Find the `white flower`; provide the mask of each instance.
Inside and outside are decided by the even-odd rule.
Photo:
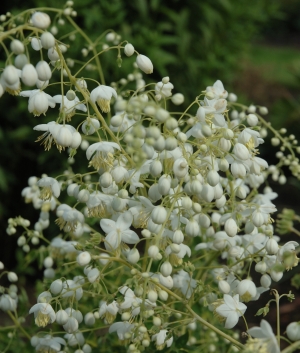
[[[60,228],[60,229],[64,229],[70,231],[75,231],[76,228],[78,223],[84,224],[84,220],[85,220],[84,216],[81,212],[76,209],[70,207],[70,206],[66,204],[63,204],[59,205],[56,211],[56,214],[58,218],[56,222]]]
[[[91,95],[90,93],[90,98],[93,103],[97,102],[97,103],[101,109],[104,113],[110,112],[110,101],[113,95],[116,99],[117,97],[117,92],[112,87],[103,85],[99,85],[99,86],[92,90]]]
[[[55,102],[60,104],[60,110],[66,114],[66,118],[68,122],[69,121],[75,113],[76,109],[84,112],[88,111],[85,105],[80,103],[79,99],[76,95],[73,100],[69,100],[67,96],[57,95],[56,95],[52,98]]]
[[[217,80],[214,84],[213,86],[209,86],[206,88],[206,92],[209,97],[212,98],[227,98],[228,94],[228,93],[224,88],[223,83],[219,80]]]
[[[113,324],[112,324],[109,329],[109,333],[116,332],[120,340],[124,340],[125,338],[125,333],[129,332],[133,329],[134,325],[135,324],[131,324],[128,322],[117,322]]]
[[[49,107],[54,108],[55,106],[55,102],[51,96],[47,94],[43,91],[36,89],[37,90],[25,91],[20,92],[20,96],[25,97],[29,97],[28,105],[28,109],[30,113],[32,113],[36,116],[38,116],[46,113]]]
[[[118,305],[120,309],[125,309],[125,310],[130,308],[132,309],[131,314],[133,316],[137,316],[140,312],[140,307],[142,304],[145,305],[145,308],[151,308],[157,304],[150,302],[147,298],[144,303],[142,299],[136,296],[134,292],[128,287],[124,286],[119,289],[120,293],[124,295],[124,302]]]
[[[197,284],[196,280],[192,279],[188,273],[183,270],[180,270],[178,273],[173,276],[174,286],[176,288],[180,288],[180,289],[182,293],[186,298],[190,298],[192,294],[193,290],[197,285]]]
[[[158,94],[159,94],[164,97],[170,97],[172,94],[172,92],[171,92],[174,87],[172,83],[169,82],[165,84],[162,82],[158,82],[155,86],[155,93]]]
[[[117,305],[117,302],[114,300],[112,303],[108,304],[105,302],[100,303],[99,314],[100,318],[105,318],[106,322],[109,324],[111,324],[114,320],[115,319],[119,309]]]
[[[78,302],[82,297],[83,295],[83,290],[81,286],[80,285],[79,281],[69,280],[68,280],[64,282],[63,285],[62,297],[67,297],[74,296]]]
[[[229,329],[234,327],[238,322],[240,316],[242,316],[245,312],[247,308],[248,307],[244,304],[239,302],[239,295],[237,294],[233,297],[227,294],[224,294],[224,304],[222,304],[216,308],[216,312],[220,315],[226,318],[225,327]]]
[[[56,315],[51,305],[47,303],[37,303],[30,309],[29,314],[34,313],[36,325],[40,327],[45,327],[48,323],[52,323],[56,320]]]
[[[75,149],[78,148],[82,140],[80,133],[72,126],[67,124],[61,125],[53,121],[46,124],[40,124],[34,127],[34,130],[41,131],[45,131],[45,133],[38,137],[37,142],[42,141],[41,144],[44,145],[45,150],[50,150],[52,144],[55,144],[59,151],[63,151],[65,147],[70,147]]]
[[[172,345],[173,341],[173,336],[166,341],[165,341],[168,331],[166,330],[160,330],[158,333],[153,335],[151,339],[152,341],[156,341],[155,343],[157,347],[159,350],[163,348],[164,344],[166,344],[168,348],[169,347]]]
[[[247,302],[254,299],[255,298],[257,294],[257,290],[256,286],[253,281],[246,279],[240,282],[237,287],[237,291],[240,296],[242,301]]]
[[[269,352],[276,353],[280,353],[280,349],[278,345],[277,340],[274,334],[270,325],[266,320],[262,320],[260,324],[260,327],[254,327],[252,328],[247,331],[251,336],[260,340],[266,345],[266,351]]]
[[[119,145],[117,143],[113,142],[101,141],[102,142],[95,143],[89,146],[86,152],[87,159],[90,160],[92,156],[93,156],[92,160],[91,160],[89,165],[94,167],[97,171],[101,168],[102,168],[106,171],[111,169],[113,165],[113,161],[114,159],[113,155],[114,153],[114,149],[118,149],[119,150],[121,149]]]
[[[10,296],[9,294],[3,294],[0,298],[0,309],[2,309],[4,311],[12,311],[16,310],[17,306],[17,301]]]
[[[38,338],[38,343],[35,347],[36,351],[39,352],[57,352],[61,351],[61,345],[66,345],[66,341],[62,338],[60,337],[54,337],[50,335],[46,335],[46,336],[42,338]]]
[[[153,65],[151,61],[147,56],[140,54],[136,56],[136,63],[139,68],[140,69],[147,74],[151,74],[153,71]]]
[[[99,224],[106,234],[107,233],[105,240],[105,245],[106,249],[110,250],[117,249],[122,242],[129,244],[136,244],[139,240],[138,235],[133,231],[129,229],[131,225],[133,220],[133,215],[129,212],[125,212],[119,216],[116,222],[110,219],[102,219]]]
[[[50,200],[53,194],[57,199],[59,197],[60,193],[60,185],[56,179],[49,177],[43,177],[37,182],[38,186],[44,188],[41,190],[40,197],[41,199],[46,200]]]

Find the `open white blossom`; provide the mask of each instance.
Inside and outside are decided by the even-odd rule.
[[[239,295],[237,294],[233,296],[233,297],[227,294],[224,294],[224,304],[222,304],[216,308],[216,312],[221,316],[226,318],[225,327],[229,329],[234,327],[238,322],[240,316],[242,316],[245,312],[247,308],[247,306],[239,301]]]
[[[102,219],[99,224],[106,234],[107,233],[105,240],[105,245],[106,249],[110,250],[117,249],[122,242],[129,244],[136,244],[139,240],[138,235],[133,231],[129,229],[131,225],[133,220],[133,215],[129,212],[125,212],[119,216],[116,222],[112,220],[108,219]]]
[[[117,97],[117,92],[112,87],[103,85],[101,85],[93,89],[91,93],[90,98],[93,103],[97,103],[102,111],[106,113],[110,112],[110,102],[113,95],[116,99]]]
[[[38,89],[37,90],[25,91],[20,92],[20,96],[27,97],[29,98],[28,105],[28,111],[36,116],[39,116],[46,113],[49,107],[54,108],[56,104],[54,100],[51,96],[42,91]]]
[[[40,327],[44,327],[50,323],[54,322],[56,318],[56,316],[55,312],[50,304],[46,303],[37,303],[30,309],[29,314],[34,313],[36,325]]]
[[[279,348],[277,340],[269,323],[265,320],[261,320],[260,327],[256,327],[250,328],[247,332],[253,337],[257,339],[262,342],[265,347],[267,352],[278,353],[280,353],[280,348]]]

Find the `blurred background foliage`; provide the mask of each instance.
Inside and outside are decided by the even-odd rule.
[[[163,76],[168,76],[175,87],[174,92],[182,92],[185,96],[185,104],[191,101],[207,86],[212,84],[218,79],[222,80],[227,90],[238,94],[247,105],[251,103],[265,105],[270,109],[269,119],[276,128],[284,126],[291,129],[295,135],[300,136],[299,119],[300,103],[300,51],[298,39],[300,34],[299,0],[198,0],[167,0],[100,0],[74,0],[74,8],[78,14],[76,21],[94,41],[106,29],[112,29],[134,45],[137,51],[151,58],[155,71],[146,81],[160,81]],[[60,155],[55,148],[44,154],[42,147],[34,142],[38,135],[32,129],[35,125],[55,119],[55,113],[51,112],[48,118],[31,116],[27,110],[27,99],[11,97],[6,94],[0,100],[1,117],[0,132],[0,222],[2,237],[1,241],[0,258],[11,269],[22,262],[22,254],[15,255],[16,237],[8,237],[5,233],[7,218],[21,215],[33,221],[37,219],[38,213],[25,205],[21,197],[21,191],[27,184],[27,179],[33,175],[40,176],[43,172],[54,176],[67,168],[66,155]],[[117,52],[112,51],[100,57],[107,83],[117,81],[131,72],[134,58],[123,58],[122,68],[116,67]],[[15,14],[26,8],[49,6],[48,0],[27,0],[25,5],[24,1],[14,0],[1,4],[1,13],[9,11]],[[79,34],[68,52],[68,57],[84,60],[80,50],[88,46]],[[51,7],[61,7],[63,3],[59,0],[51,0]],[[273,148],[265,158],[275,162]],[[295,190],[299,193],[299,184],[294,183]],[[59,27],[58,39],[64,29]],[[5,57],[2,50],[1,61]]]

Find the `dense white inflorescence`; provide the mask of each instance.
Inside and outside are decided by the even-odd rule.
[[[119,49],[123,48],[127,57],[136,55],[136,69],[118,84],[106,85],[99,78],[102,74],[87,63],[83,68],[96,71],[93,80],[82,78],[73,67],[74,62],[64,56],[67,46],[56,38],[57,28],[47,32],[51,19],[47,13],[35,11],[29,23],[38,30],[40,38],[33,37],[23,42],[11,36],[19,31],[18,26],[10,36],[12,52],[15,56],[15,65],[7,65],[1,74],[0,91],[28,98],[28,111],[36,116],[56,113],[57,119],[39,124],[32,128],[43,133],[38,137],[47,152],[54,144],[60,152],[68,151],[70,168],[59,176],[31,177],[22,192],[25,202],[40,211],[39,219],[30,228],[30,222],[20,217],[9,219],[8,235],[16,234],[18,226],[25,229],[17,244],[27,253],[38,251],[43,258],[45,292],[40,293],[38,301],[28,312],[34,314],[36,326],[43,327],[43,334],[31,337],[31,345],[38,351],[60,352],[63,346],[74,352],[91,352],[91,346],[86,343],[88,327],[109,326],[109,335],[117,335],[120,341],[125,341],[130,352],[139,352],[152,344],[158,349],[171,346],[187,329],[190,333],[189,345],[193,344],[196,323],[211,328],[233,328],[247,311],[248,302],[255,301],[281,279],[285,271],[297,266],[297,242],[291,241],[282,244],[274,229],[272,215],[277,210],[274,201],[278,195],[269,187],[263,188],[268,177],[283,183],[286,179],[280,166],[288,165],[295,176],[300,176],[299,160],[295,156],[299,148],[268,125],[254,106],[242,106],[233,93],[228,94],[220,79],[200,93],[187,109],[178,114],[178,106],[184,102],[183,94],[171,92],[176,90],[168,77],[147,86],[139,69],[148,75],[154,71],[150,58],[136,52],[132,44],[120,42],[120,37],[112,31],[106,35],[106,41]],[[248,347],[267,347],[279,352],[278,344],[268,323],[263,320],[260,328],[250,328]],[[281,145],[278,166],[270,165],[258,155],[268,127],[273,134],[272,145]],[[0,298],[0,307],[3,311],[16,312],[19,297],[14,290],[4,290]],[[31,49],[47,53],[51,65],[46,61],[32,62],[23,47],[30,43]],[[83,57],[92,54],[96,61],[100,50],[91,44],[82,50]],[[294,341],[299,339],[298,325],[289,324],[287,336]],[[43,242],[52,223],[57,229],[48,244]],[[232,336],[224,333],[222,337],[241,348],[242,344]],[[76,172],[77,152],[82,168],[85,162],[86,173]],[[67,17],[76,15],[70,4],[62,11]],[[7,272],[9,282],[15,282],[19,279],[14,272]],[[199,311],[207,321],[191,310],[192,304],[199,305]],[[129,82],[134,86],[131,92],[120,89]],[[255,270],[259,275],[259,280],[253,280],[250,276]],[[65,331],[64,338],[53,336],[57,332]],[[50,83],[60,82],[51,92]],[[206,334],[204,330],[198,338],[204,340]],[[104,51],[109,50],[109,44],[103,44]],[[260,107],[261,114],[267,113],[266,108]],[[60,90],[67,85],[70,90]]]

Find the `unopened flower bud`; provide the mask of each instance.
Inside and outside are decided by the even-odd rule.
[[[68,321],[69,317],[68,313],[64,310],[59,310],[58,312],[57,310],[56,316],[56,320],[57,324],[61,325],[65,325]]]
[[[162,224],[166,221],[167,217],[167,211],[164,207],[160,206],[157,206],[152,210],[151,214],[151,218],[154,223],[158,224]]]
[[[167,292],[163,290],[159,290],[158,295],[159,299],[163,301],[166,301],[168,298],[168,294]]]
[[[78,322],[74,317],[70,316],[72,317],[69,317],[67,322],[63,326],[64,330],[68,333],[70,334],[76,331],[77,331],[79,324],[78,326]]]
[[[175,243],[172,243],[170,246],[171,251],[176,254],[180,252],[180,248],[181,249],[179,245]]]
[[[150,168],[150,172],[153,177],[156,177],[160,175],[162,171],[163,167],[162,169],[162,163],[158,160],[154,160],[151,164]]]
[[[148,253],[149,257],[153,258],[154,259],[156,257],[159,252],[159,248],[155,245],[151,245],[148,249]]]
[[[90,312],[88,313],[84,316],[84,321],[86,325],[91,327],[92,326],[95,324],[95,318],[93,314],[93,313]]]
[[[78,255],[76,260],[79,265],[82,266],[86,266],[91,260],[91,256],[89,252],[85,251],[86,252],[82,252]]]
[[[49,15],[43,12],[36,12],[32,15],[31,20],[33,26],[41,29],[45,29],[49,27],[51,23],[51,19],[50,19]]]
[[[138,262],[140,258],[140,256],[139,252],[136,248],[132,248],[134,249],[131,249],[127,255],[127,259],[129,263],[134,264]]]
[[[128,55],[128,57],[133,55],[134,53],[134,46],[132,44],[128,43],[127,43],[124,48],[124,52],[127,57]]]
[[[218,286],[219,289],[222,293],[227,294],[230,292],[230,286],[228,282],[224,280],[220,280],[222,281],[219,281]]]
[[[153,317],[153,324],[156,326],[161,326],[161,319],[158,317]]]
[[[100,185],[105,188],[109,187],[112,183],[113,181],[112,176],[109,172],[105,172],[100,176],[99,181]]]
[[[7,65],[9,66],[6,66],[2,74],[2,77],[8,85],[13,85],[19,82],[19,77],[17,69],[12,65]]]
[[[172,103],[176,105],[180,105],[184,102],[184,98],[183,94],[179,93],[175,93],[177,94],[174,94],[171,98]]]
[[[258,123],[258,119],[256,115],[254,114],[248,114],[247,117],[247,123],[251,126],[256,126]]]
[[[38,75],[36,70],[34,66],[31,64],[25,64],[23,68],[22,69],[21,78],[24,84],[31,87],[35,85],[38,79]]]
[[[184,238],[184,236],[181,230],[176,230],[174,233],[172,238],[173,242],[173,243],[177,244],[181,244],[183,242]]]
[[[160,270],[161,274],[166,277],[170,275],[171,275],[172,271],[172,269],[173,269],[171,264],[169,264],[171,263],[167,261],[165,262],[161,265]]]
[[[266,244],[266,249],[269,255],[273,255],[277,254],[279,248],[278,244],[274,238],[272,238],[268,240]]]
[[[16,282],[18,281],[18,277],[16,273],[12,272],[8,272],[7,277],[10,283],[11,282]]]
[[[200,235],[200,227],[198,223],[195,219],[191,218],[186,225],[185,230],[185,231],[188,236],[195,237]]]
[[[56,279],[58,280],[53,281],[50,286],[50,290],[52,294],[56,295],[60,293],[62,291],[63,287],[63,283],[60,279]]]
[[[152,290],[150,290],[147,295],[147,297],[151,302],[155,303],[158,297],[158,293],[157,295],[156,291]]]
[[[228,236],[233,237],[237,234],[238,228],[238,227],[234,219],[230,218],[226,220],[224,227],[224,229]]]
[[[89,282],[92,283],[96,281],[100,274],[100,270],[99,272],[98,268],[94,268],[90,270],[87,275],[88,279]]]
[[[47,268],[51,268],[53,265],[53,258],[49,256],[45,258],[44,261],[44,266]]]
[[[49,49],[55,46],[55,39],[53,35],[49,32],[44,32],[41,36],[40,38],[43,48],[48,49]]]
[[[270,275],[273,281],[274,280],[276,282],[278,282],[283,276],[283,272],[279,272],[272,270],[270,271]]]
[[[14,54],[18,55],[23,53],[24,51],[24,44],[20,41],[16,39],[12,40],[12,41],[10,45],[10,48]]]
[[[214,170],[210,170],[207,175],[207,183],[211,186],[216,186],[219,182],[220,178],[218,173]]]
[[[268,274],[264,274],[264,276],[263,274],[260,280],[260,284],[261,282],[262,287],[266,288],[270,288],[270,286],[272,282],[271,278]]]
[[[86,203],[89,199],[90,195],[89,191],[85,189],[81,189],[83,190],[80,190],[77,196],[78,201],[82,203]]]
[[[39,61],[36,66],[36,70],[38,75],[39,80],[44,81],[50,80],[52,73],[48,63],[45,61]]]
[[[151,74],[153,71],[153,65],[151,61],[147,56],[140,54],[136,56],[136,63],[139,68],[140,69],[147,74]]]

